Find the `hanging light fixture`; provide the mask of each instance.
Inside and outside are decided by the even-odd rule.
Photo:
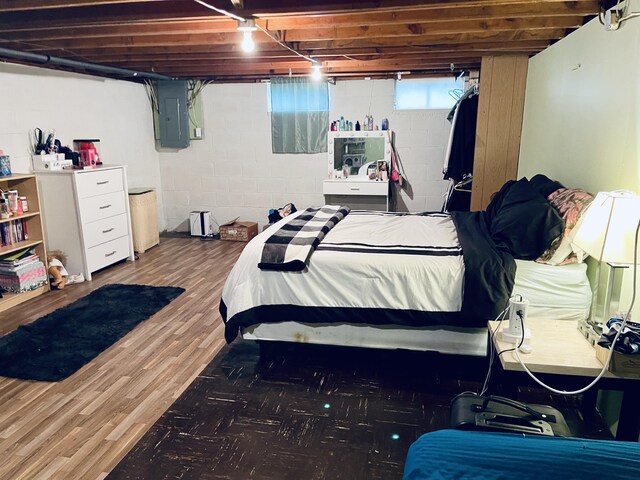
[[[241,44],[242,49],[246,52],[250,52],[254,50],[255,46],[252,36],[252,32],[257,30],[255,19],[250,18],[245,20],[238,20],[237,30],[243,33],[243,40]]]
[[[315,62],[312,66],[312,71],[311,78],[315,81],[320,81],[322,78],[321,64]]]

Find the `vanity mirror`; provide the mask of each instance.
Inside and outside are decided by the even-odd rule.
[[[378,162],[383,161],[390,163],[391,149],[390,140],[392,132],[386,131],[329,131],[328,136],[328,168],[329,178],[335,178],[334,171],[342,172],[349,176],[357,176],[369,178],[368,173],[377,171]]]
[[[391,153],[392,131],[329,131],[328,136],[328,174],[323,183],[323,192],[327,204],[347,205],[354,209],[379,210],[389,210],[389,174],[391,163]]]

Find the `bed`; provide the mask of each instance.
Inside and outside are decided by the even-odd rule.
[[[299,272],[258,269],[265,244],[279,230],[290,227],[301,211],[276,223],[248,244],[226,280],[220,305],[227,342],[232,342],[239,333],[245,338],[256,340],[277,340],[386,348],[400,348],[480,355],[486,355],[486,321],[496,317],[505,307],[511,294],[518,293],[531,300],[529,319],[545,317],[579,320],[587,315],[591,299],[585,265],[579,263],[558,267],[521,259],[535,259],[564,231],[563,219],[527,179],[505,185],[485,212],[421,213],[400,213],[351,211],[327,233]]]

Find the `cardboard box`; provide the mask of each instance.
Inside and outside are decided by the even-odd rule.
[[[258,226],[256,222],[237,221],[237,219],[220,226],[220,236],[221,240],[247,242],[257,235],[258,231]]]
[[[609,366],[608,370],[613,374],[620,377],[640,378],[640,354],[632,354],[626,355],[614,351]],[[610,350],[596,344],[596,356],[603,365],[606,361]]]

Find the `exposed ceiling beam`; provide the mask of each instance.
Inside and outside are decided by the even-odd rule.
[[[462,50],[479,51],[483,52],[524,49],[541,50],[549,46],[549,40],[513,40],[509,42],[477,42],[469,44],[449,44],[437,45],[373,47],[326,49],[311,49],[301,50],[304,54],[313,55],[367,55],[389,53],[401,54],[420,53],[427,54],[431,52],[453,52]],[[163,47],[122,47],[107,49],[89,49],[77,50],[84,56],[97,59],[114,58],[124,59],[130,56],[177,56],[194,54],[217,55],[225,55],[234,54],[242,58],[279,54],[292,54],[275,43],[273,44],[263,44],[249,56],[242,51],[239,45],[234,44],[224,45],[200,45],[184,47],[169,46]],[[53,50],[58,56],[75,56],[75,52]]]

